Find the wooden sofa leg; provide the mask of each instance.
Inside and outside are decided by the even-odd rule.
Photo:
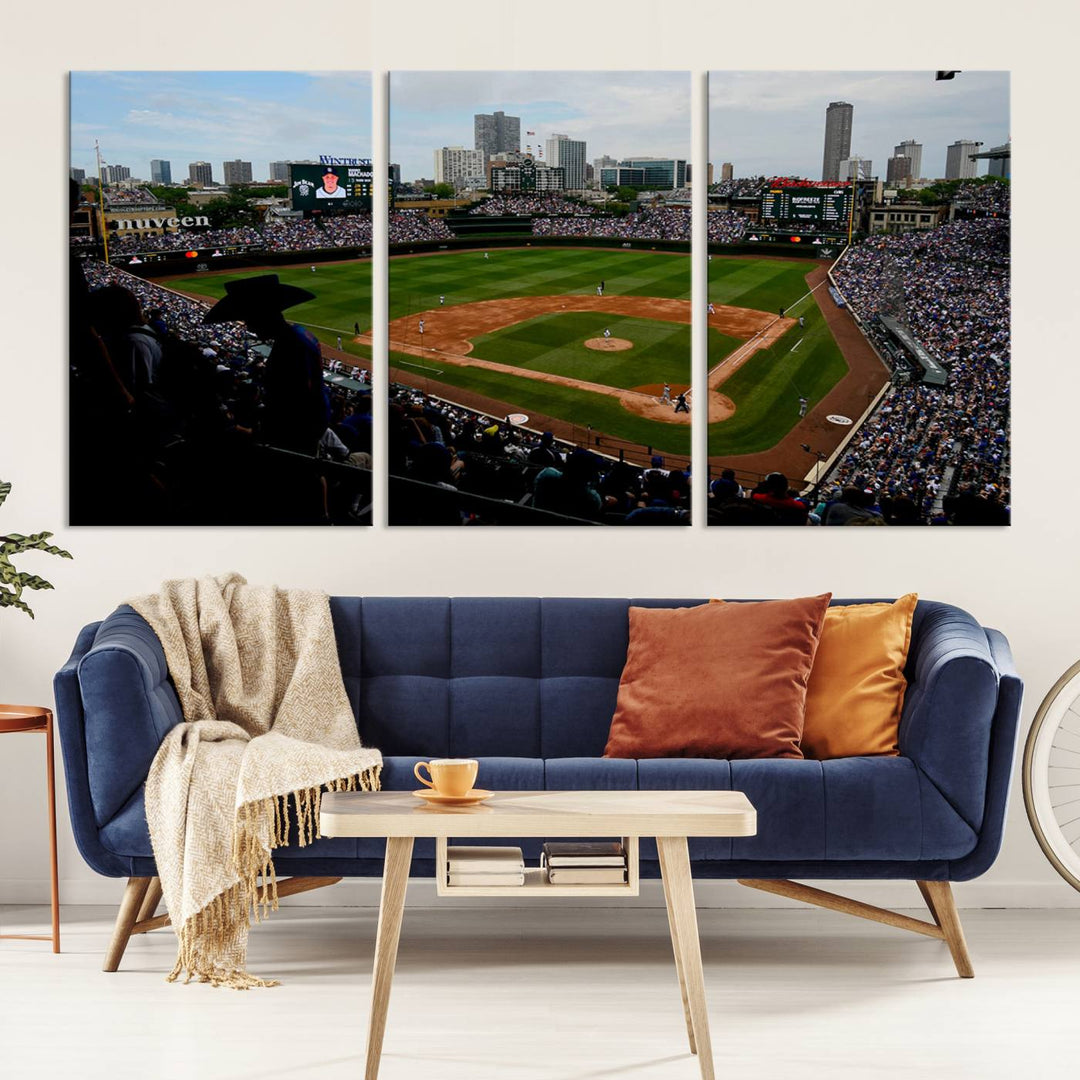
[[[112,972],[117,971],[152,879],[148,877],[130,877],[127,883],[118,914],[112,938],[104,960],[103,971]]]
[[[974,972],[950,883],[946,881],[919,881],[918,886],[936,923],[940,926],[956,967],[958,975],[962,978],[973,978]]]
[[[160,878],[155,876],[151,878],[143,901],[138,912],[136,923],[142,923],[154,916],[162,898],[162,889]]]

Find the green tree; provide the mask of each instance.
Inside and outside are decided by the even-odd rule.
[[[431,190],[438,199],[453,199],[455,191],[452,185],[447,183],[436,183]]]

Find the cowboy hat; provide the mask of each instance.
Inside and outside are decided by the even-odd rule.
[[[244,320],[248,315],[269,310],[280,312],[291,307],[315,298],[314,294],[302,288],[281,283],[276,274],[268,274],[228,282],[225,287],[227,294],[207,312],[204,322],[209,323]]]

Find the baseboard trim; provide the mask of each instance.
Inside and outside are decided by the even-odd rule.
[[[990,908],[1047,909],[1080,908],[1080,894],[1062,881],[1010,881],[978,880],[953,886],[959,908]],[[734,881],[700,880],[694,882],[698,908],[804,908],[797,902],[737,885]],[[829,881],[821,887],[879,906],[898,909],[922,907],[921,899],[913,881]],[[337,885],[282,900],[288,906],[378,908],[380,883],[372,879],[347,879]],[[124,879],[102,878],[62,880],[59,887],[62,905],[118,905],[123,891]],[[47,904],[50,900],[48,879],[6,879],[0,882],[0,904],[15,905]],[[411,880],[408,893],[408,906],[418,908],[455,906],[504,905],[507,900],[437,898],[431,879]],[[573,905],[584,907],[631,906],[649,908],[665,907],[659,881],[641,881],[641,896],[617,900],[584,898]],[[552,900],[525,900],[521,906],[547,907]]]

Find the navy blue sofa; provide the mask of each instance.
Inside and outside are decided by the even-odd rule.
[[[628,643],[628,606],[693,606],[705,600],[516,598],[334,598],[331,607],[344,679],[364,743],[382,750],[384,789],[413,789],[413,764],[435,756],[468,756],[480,759],[479,785],[493,789],[734,789],[744,791],[758,811],[758,833],[754,837],[690,840],[693,873],[701,878],[773,879],[899,879],[936,883],[974,879],[990,866],[1000,848],[1023,689],[1005,638],[951,605],[920,600],[915,615],[898,757],[815,760],[606,759],[602,757]],[[150,880],[156,871],[144,813],[144,782],[157,747],[182,716],[159,642],[141,616],[123,606],[102,622],[85,627],[54,683],[72,825],[86,863],[103,875]],[[274,858],[279,876],[378,876],[382,869],[382,840],[325,837],[304,848],[292,846]],[[413,875],[433,875],[433,844],[416,843]],[[659,875],[654,843],[642,841],[642,877]],[[540,841],[523,839],[526,859],[537,858]]]

